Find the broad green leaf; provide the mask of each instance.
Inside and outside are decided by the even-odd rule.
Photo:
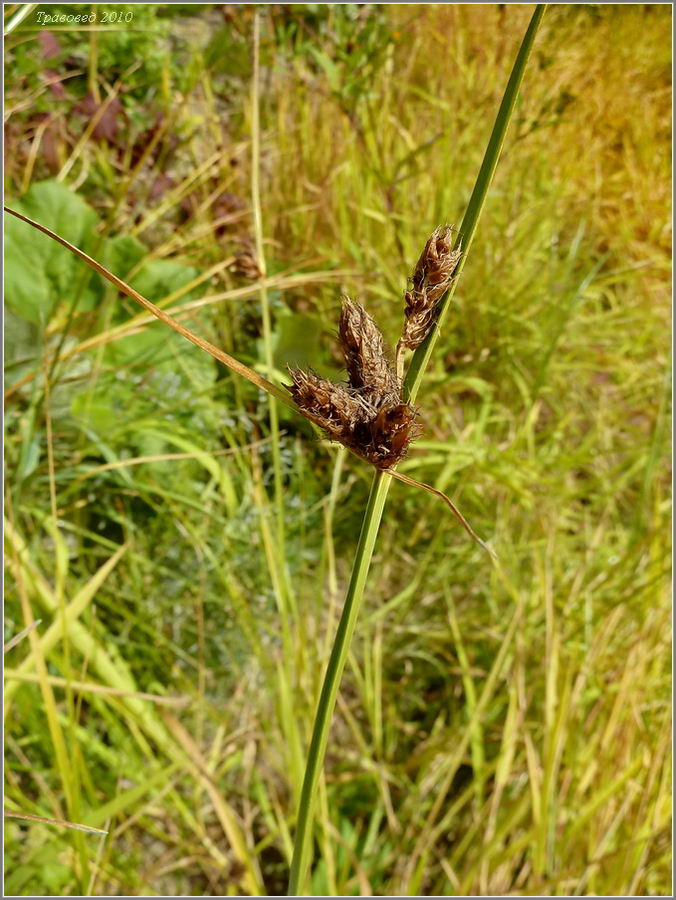
[[[59,302],[67,306],[74,298],[74,292],[86,288],[91,276],[83,271],[77,260],[62,247],[24,223],[12,217],[5,219],[5,257],[6,271],[5,296],[8,307],[21,317],[37,324],[46,324]],[[95,212],[77,195],[56,181],[45,181],[33,185],[21,200],[13,202],[17,210],[51,228],[79,247],[84,248],[91,245],[99,219]],[[90,306],[96,295],[90,292],[85,296]]]

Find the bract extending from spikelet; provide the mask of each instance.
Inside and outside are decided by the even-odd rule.
[[[462,249],[452,250],[452,230],[449,226],[437,227],[428,240],[415,268],[411,281],[411,289],[404,294],[406,305],[405,312],[406,320],[398,348],[398,356],[400,349],[416,350],[427,336],[435,320],[437,304],[451,285],[453,272],[462,254]]]

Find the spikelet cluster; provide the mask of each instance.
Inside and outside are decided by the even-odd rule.
[[[427,242],[413,273],[410,288],[405,294],[405,321],[396,356],[396,369],[391,363],[385,351],[383,337],[375,322],[362,306],[347,298],[343,298],[338,335],[345,360],[348,378],[347,383],[335,384],[312,372],[289,368],[293,384],[286,386],[302,414],[320,427],[330,439],[339,442],[381,470],[393,467],[406,455],[411,442],[420,432],[414,408],[404,400],[402,390],[403,355],[406,349],[415,350],[423,341],[433,326],[439,301],[450,286],[454,270],[461,256],[461,249],[452,250],[452,228],[444,226],[436,229]]]
[[[394,372],[385,352],[383,338],[375,322],[359,304],[345,298],[342,305],[339,329],[339,338],[345,359],[348,377],[348,384],[335,384],[311,372],[289,369],[293,384],[287,387],[302,413],[321,428],[331,440],[337,441],[381,470],[395,465],[406,455],[410,442],[418,433],[415,410],[402,399],[401,384]]]
[[[336,384],[312,372],[289,368],[293,384],[286,386],[302,414],[321,428],[330,439],[341,443],[355,454],[381,470],[388,470],[392,477],[430,492],[444,501],[470,536],[493,556],[493,551],[479,538],[463,515],[446,495],[429,485],[414,480],[396,471],[394,466],[406,456],[410,444],[420,433],[415,410],[403,397],[403,360],[406,349],[414,350],[421,345],[435,324],[439,302],[450,286],[462,251],[452,249],[451,227],[438,227],[427,242],[411,278],[411,288],[405,294],[405,323],[396,351],[396,364],[394,369],[385,351],[383,337],[375,322],[361,306],[347,298],[343,298],[338,335],[345,360],[348,378],[347,383]]]

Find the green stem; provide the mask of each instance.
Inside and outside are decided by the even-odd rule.
[[[288,892],[288,896],[297,896],[304,885],[311,857],[311,844],[314,804],[339,686],[362,599],[364,588],[391,479],[382,472],[375,473],[362,526],[345,603],[328,663],[317,708],[301,794]],[[459,236],[464,250],[457,271],[458,275],[464,264],[496,165],[536,33],[544,11],[544,5],[537,5],[516,58],[496,119],[477,180],[462,223]],[[405,389],[411,401],[415,398],[438,335],[436,327],[413,355],[405,382]],[[441,301],[438,323],[448,307],[453,291],[453,286]]]
[[[288,896],[297,896],[305,879],[310,859],[310,845],[314,807],[318,783],[325,754],[330,726],[341,678],[355,626],[377,535],[391,479],[382,472],[376,472],[372,484],[343,610],[331,652],[318,704],[300,799],[293,857],[291,867]]]

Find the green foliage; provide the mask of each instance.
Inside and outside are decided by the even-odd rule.
[[[339,101],[348,104],[373,96],[372,88],[374,80],[392,45],[392,30],[385,12],[375,4],[346,4],[331,6],[317,4],[291,5],[281,8],[275,21],[277,41],[280,47],[298,58],[302,58],[324,73],[330,91]]]
[[[79,294],[84,308],[91,308],[98,298],[96,292],[87,289],[91,277],[81,277],[81,287],[77,288],[81,268],[72,256],[64,254],[53,241],[18,220],[14,219],[6,223],[5,261],[8,269],[5,284],[5,299],[8,306],[15,314],[37,325],[45,325],[49,320],[57,304],[62,302],[65,307]],[[57,182],[51,181],[34,185],[17,204],[17,210],[32,218],[39,218],[41,222],[84,250],[91,249],[98,218],[93,210],[78,196]]]
[[[94,24],[103,29],[103,39],[98,42],[98,63],[107,74],[111,84],[118,78],[124,77],[126,95],[141,103],[150,93],[160,91],[163,68],[168,54],[180,40],[172,44],[172,19],[157,15],[157,8],[147,4],[97,4],[90,9],[82,4],[65,4],[53,9],[45,8],[41,12],[48,15],[83,16],[95,12],[97,18]],[[58,52],[48,57],[48,67],[54,68],[65,61],[82,66],[86,69],[88,56],[87,42],[83,38],[86,32],[76,25],[69,28],[57,23],[45,22],[41,28],[52,33],[59,43]],[[35,49],[35,44],[22,38],[14,46],[10,38],[13,60],[17,67],[17,74],[29,76],[31,84],[36,88],[40,83],[40,75],[46,65]],[[22,22],[22,28],[32,28],[35,36],[40,29],[39,6]],[[38,109],[49,109],[50,104],[43,100]],[[132,16],[129,22],[124,18],[127,13]]]
[[[251,77],[251,58],[250,49],[245,38],[231,27],[225,26],[216,30],[205,49],[204,61],[207,67],[214,73],[221,73],[238,78]]]
[[[151,5],[140,5],[102,4],[95,7],[100,20],[106,11],[115,14],[129,12],[133,14],[133,22],[118,25],[106,39],[100,42],[98,62],[102,70],[117,78],[123,77],[130,96],[142,102],[150,90],[159,91],[163,69],[168,53],[177,51],[172,44],[172,22],[157,15],[156,9]]]
[[[70,866],[62,861],[64,853],[67,853],[68,848],[66,843],[51,839],[31,854],[30,864],[20,865],[13,871],[9,873],[6,879],[6,890],[13,895],[28,896],[43,893],[52,896],[61,895],[72,880],[72,871]],[[11,825],[6,839],[10,841],[21,841],[25,836],[18,825]]]

